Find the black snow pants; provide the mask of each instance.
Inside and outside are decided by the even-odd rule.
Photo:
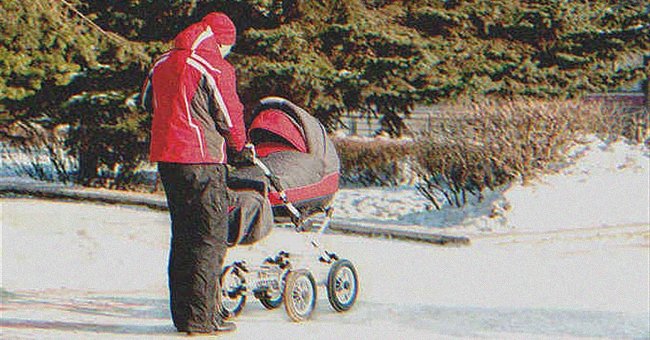
[[[207,332],[215,330],[220,316],[218,312],[219,276],[227,248],[228,204],[226,185],[226,166],[222,164],[181,164],[160,162],[158,168],[166,195],[172,223],[171,246],[168,271],[169,279],[171,313],[174,324],[179,331]]]

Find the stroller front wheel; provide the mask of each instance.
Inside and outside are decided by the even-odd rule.
[[[310,318],[315,307],[317,293],[315,281],[312,274],[306,270],[299,270],[295,271],[290,271],[287,275],[283,294],[283,298],[285,305],[285,310],[292,321],[297,322],[305,321]]]

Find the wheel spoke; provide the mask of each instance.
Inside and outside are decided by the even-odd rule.
[[[309,313],[310,303],[313,297],[312,295],[310,282],[309,282],[307,277],[299,277],[296,281],[292,291],[292,299],[297,312],[301,315],[305,315]]]
[[[358,290],[358,286],[356,270],[350,261],[345,259],[339,259],[331,265],[328,275],[327,282],[327,292],[330,305],[338,312],[343,312],[349,310],[355,302]]]
[[[300,291],[296,291],[295,293],[294,291],[294,299],[298,312],[300,313],[304,312],[305,306],[305,301]]]
[[[345,304],[349,303],[353,295],[352,291],[353,292],[355,288],[355,284],[353,278],[351,270],[347,267],[342,267],[336,275],[335,278],[335,294],[337,298],[341,303]]]

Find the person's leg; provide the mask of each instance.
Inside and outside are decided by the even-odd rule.
[[[172,316],[175,325],[179,331],[196,332],[200,333],[213,331],[221,328],[229,330],[234,329],[234,323],[225,327],[218,312],[218,302],[219,292],[218,281],[227,246],[227,208],[226,169],[224,165],[169,165],[161,164],[159,167],[166,192],[172,218],[172,237],[169,267],[169,278]]]
[[[196,268],[193,274],[196,279],[193,289],[194,296],[201,296],[204,303],[197,311],[207,311],[202,315],[195,315],[195,319],[212,324],[217,330],[221,322],[218,303],[220,295],[219,278],[227,247],[228,217],[227,213],[228,199],[226,188],[226,166],[219,164],[203,165],[200,178],[201,186],[198,205],[195,210],[200,221],[193,248],[196,258]]]
[[[176,328],[180,331],[188,331],[189,307],[188,303],[191,292],[190,280],[191,276],[190,233],[193,224],[191,216],[191,209],[187,199],[191,194],[191,182],[187,180],[183,164],[159,163],[158,167],[164,187],[171,219],[171,237],[168,267],[168,274],[170,294],[170,307],[173,321]]]

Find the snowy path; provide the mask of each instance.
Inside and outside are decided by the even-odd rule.
[[[238,331],[222,338],[258,338],[262,333],[267,339],[342,338],[364,339],[473,337],[512,338],[605,337],[614,338],[649,338],[650,234],[648,225],[643,223],[610,227],[531,232],[503,233],[475,238],[469,247],[441,247],[407,242],[328,234],[322,241],[339,254],[352,260],[357,267],[361,282],[361,293],[356,306],[346,314],[333,313],[321,288],[314,319],[302,324],[291,323],[282,310],[266,311],[257,301],[249,300],[243,314],[237,319]],[[168,315],[166,279],[166,265],[169,221],[166,213],[129,207],[23,199],[0,199],[2,211],[2,281],[1,330],[3,339],[130,339],[134,338],[151,339],[177,338]],[[269,238],[253,247],[239,247],[229,253],[230,260],[245,259],[253,264],[284,246],[291,251],[301,251],[303,243],[302,237],[289,230],[275,229]],[[315,272],[320,272],[318,263],[311,262]]]

